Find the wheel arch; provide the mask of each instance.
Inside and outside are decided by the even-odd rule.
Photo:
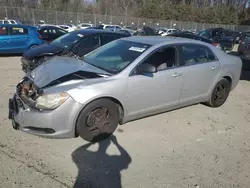
[[[83,109],[91,103],[97,100],[104,99],[110,100],[116,104],[118,105],[119,113],[119,124],[123,124],[124,112],[124,106],[122,104],[117,98],[109,96],[100,96],[102,97],[95,98],[87,102],[84,106],[80,111],[77,116],[75,123],[75,137],[76,137],[80,136],[77,134],[76,127],[77,122],[81,112],[82,112]]]

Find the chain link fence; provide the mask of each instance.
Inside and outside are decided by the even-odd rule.
[[[30,24],[35,25],[41,20],[45,21],[45,23],[50,24],[68,24],[91,23],[97,25],[102,23],[109,24],[117,24],[123,26],[129,26],[138,28],[144,25],[156,28],[158,27],[175,28],[187,30],[196,30],[221,27],[222,28],[229,29],[237,31],[245,31],[250,29],[250,26],[236,25],[211,24],[204,23],[186,22],[170,20],[164,20],[152,19],[140,18],[121,16],[115,16],[95,14],[90,14],[70,12],[55,11],[49,10],[33,9],[18,7],[12,7],[0,6],[0,19],[8,18],[9,19],[15,19],[22,22],[26,24]]]

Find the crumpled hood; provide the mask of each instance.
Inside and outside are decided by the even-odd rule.
[[[49,55],[53,55],[57,53],[61,52],[65,49],[60,47],[58,47],[47,43],[43,43],[45,44],[42,44],[25,52],[23,55],[26,59],[31,60],[37,57],[41,57],[41,56],[49,54]]]
[[[108,74],[108,73],[89,64],[88,64],[81,60],[75,58],[69,57],[56,56],[54,57],[38,67],[31,72],[28,76],[32,78],[34,82],[37,87],[41,88],[47,85],[53,81],[64,76],[78,71],[82,71],[98,73],[103,74]]]

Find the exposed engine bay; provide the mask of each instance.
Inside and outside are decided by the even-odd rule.
[[[71,80],[78,80],[91,79],[103,77],[106,77],[106,75],[102,75],[97,73],[91,72],[82,71],[78,71],[61,77],[47,84],[44,87],[40,88],[39,89],[29,77],[24,77],[22,81],[17,85],[16,89],[16,93],[21,100],[30,107],[32,108],[36,108],[36,99],[44,94],[43,89],[57,85]]]
[[[16,90],[16,94],[29,106],[33,108],[35,107],[35,101],[39,96],[43,94],[43,91],[35,86],[35,85],[32,80],[31,81],[28,77],[24,77],[24,79],[17,85]]]

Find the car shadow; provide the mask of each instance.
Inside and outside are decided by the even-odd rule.
[[[0,57],[18,57],[23,55],[20,53],[16,53],[14,54],[0,54]]]
[[[110,138],[105,140],[98,143],[99,146],[97,151],[88,150],[89,147],[93,145],[93,143],[89,143],[76,149],[72,154],[72,160],[76,165],[78,169],[78,175],[73,188],[121,188],[122,186],[121,175],[121,171],[127,169],[132,160],[130,156],[126,150],[119,144],[115,136],[111,136]],[[120,153],[120,155],[108,155],[107,150],[111,143],[111,142],[115,145]]]

